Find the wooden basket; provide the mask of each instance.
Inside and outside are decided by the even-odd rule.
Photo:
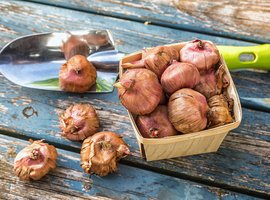
[[[221,61],[224,65],[228,76],[230,80],[230,84],[228,88],[228,93],[230,97],[234,99],[234,111],[235,121],[231,123],[221,126],[193,133],[168,137],[164,138],[143,138],[135,122],[133,114],[128,111],[128,114],[136,136],[142,157],[148,161],[159,160],[169,158],[192,155],[211,152],[216,152],[225,137],[230,130],[237,128],[240,124],[242,117],[242,111],[240,102],[239,97],[227,66],[221,55]],[[124,72],[121,66],[124,63],[140,60],[142,56],[141,52],[135,52],[124,57],[120,62],[120,78]],[[171,46],[179,50],[183,47],[185,43],[179,43],[166,46]]]

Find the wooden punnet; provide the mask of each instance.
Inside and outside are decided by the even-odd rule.
[[[234,113],[235,121],[231,123],[221,126],[193,133],[186,134],[182,135],[172,136],[165,138],[154,138],[156,139],[142,137],[136,125],[135,120],[136,116],[128,111],[128,114],[136,136],[142,157],[146,158],[147,161],[159,160],[169,158],[192,155],[211,152],[216,152],[221,144],[223,140],[230,130],[237,128],[240,124],[242,117],[242,111],[240,102],[239,97],[229,71],[225,62],[221,55],[221,62],[225,67],[226,72],[230,80],[230,84],[228,88],[227,88],[229,96],[234,99]],[[120,77],[122,76],[124,70],[121,66],[124,63],[140,60],[142,55],[141,52],[135,52],[124,57],[120,62]],[[179,50],[183,47],[185,43],[178,43],[169,45]]]

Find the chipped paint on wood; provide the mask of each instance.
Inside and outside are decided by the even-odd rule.
[[[78,102],[90,103],[96,108],[101,121],[102,126],[100,130],[108,130],[117,132],[124,136],[125,141],[130,145],[133,155],[124,159],[133,164],[152,168],[156,170],[161,169],[169,173],[173,172],[180,176],[185,175],[197,177],[205,181],[220,182],[218,183],[227,184],[239,188],[243,187],[252,191],[263,192],[268,188],[263,187],[269,181],[265,175],[267,172],[270,160],[264,153],[269,148],[269,135],[270,125],[266,123],[270,118],[270,114],[263,115],[259,112],[246,109],[243,109],[244,116],[242,124],[238,129],[228,135],[222,144],[220,149],[217,153],[194,156],[190,157],[164,160],[159,162],[146,162],[140,158],[137,142],[125,110],[120,104],[117,98],[117,90],[109,94],[93,94],[77,95],[61,93],[52,93],[47,91],[35,90],[35,92],[29,89],[20,92],[19,97],[22,94],[29,97],[33,100],[31,106],[38,110],[39,115],[25,119],[20,113],[23,107],[19,107],[15,111],[13,105],[10,101],[8,95],[2,100],[8,108],[12,109],[14,114],[18,116],[17,120],[13,120],[12,116],[7,115],[0,121],[9,122],[9,127],[17,131],[9,134],[16,136],[18,134],[23,135],[29,138],[43,138],[65,148],[73,148],[77,153],[82,145],[78,142],[72,142],[60,136],[60,132],[57,111],[63,111],[72,104]],[[0,91],[9,90],[13,95],[17,91],[10,88],[7,80],[0,84]],[[243,175],[253,181],[249,182],[241,179]],[[246,75],[254,76],[253,72]],[[255,166],[254,163],[262,163]],[[270,88],[265,88],[266,92]],[[255,86],[258,83],[254,82]],[[267,74],[260,74],[262,76]]]
[[[24,96],[17,96],[13,98],[12,97],[11,102],[12,102],[14,106],[22,106],[29,105],[32,101],[32,99],[28,97]]]
[[[114,0],[107,1],[101,0],[97,0],[90,3],[86,0],[75,0],[71,1],[57,0],[30,0],[34,2],[41,2],[44,4],[63,6],[66,8],[82,10],[86,12],[99,13],[103,13],[111,16],[125,18],[130,20],[151,21],[166,26],[171,25],[179,29],[190,30],[198,32],[207,32],[210,34],[218,34],[243,39],[246,35],[246,39],[251,39],[250,36],[253,36],[252,40],[260,40],[266,42],[265,38],[269,39],[269,35],[268,26],[264,27],[268,22],[267,17],[261,17],[269,15],[268,14],[267,4],[262,1],[255,2],[250,0],[246,1],[242,0],[233,2],[224,0],[216,2],[210,1],[203,1],[203,3],[199,0],[193,1],[183,0],[158,0],[148,1],[144,0],[138,1]]]
[[[0,114],[5,114],[8,110],[8,108],[1,104],[0,105]]]
[[[216,183],[242,190],[267,195],[270,190],[267,186],[269,182],[268,170],[269,164],[269,157],[263,153],[269,144],[269,114],[247,109],[243,109],[244,115],[242,125],[228,136],[217,153],[181,158],[164,160],[159,162],[146,162],[139,157],[137,143],[125,110],[119,103],[116,92],[109,94],[101,94],[95,95],[91,94],[79,95],[27,89],[13,84],[0,75],[0,92],[5,94],[0,96],[0,101],[8,110],[0,122],[0,130],[10,135],[28,138],[44,138],[48,141],[54,143],[63,148],[78,151],[82,145],[78,142],[70,142],[60,136],[57,115],[54,110],[63,110],[73,103],[78,102],[87,102],[93,104],[97,109],[104,124],[101,129],[116,131],[123,135],[125,139],[131,147],[132,155],[124,160],[132,164],[154,169],[157,171],[161,170],[165,173],[172,173],[178,176],[187,176],[191,179],[201,180],[212,184]],[[252,44],[235,40],[194,33],[150,25],[146,26],[141,23],[124,20],[53,7],[17,1],[11,2],[1,1],[0,9],[5,18],[0,18],[0,23],[11,29],[8,33],[0,33],[0,38],[4,40],[17,37],[12,31],[17,32],[21,35],[37,32],[64,30],[66,29],[103,28],[111,29],[116,39],[124,42],[119,45],[120,50],[126,52],[133,52],[145,46],[152,46],[182,40],[189,40],[193,37],[212,40],[220,44],[243,45]],[[269,78],[269,73],[259,73],[244,71],[232,73],[239,93],[241,97],[259,98],[270,97]],[[38,116],[27,118],[23,116],[22,111],[26,106],[32,106],[38,112]],[[17,13],[9,12],[9,8],[13,9],[12,5],[20,7],[21,12]],[[19,101],[22,96],[32,100]],[[58,23],[62,20],[66,23]],[[18,22],[21,18],[25,20]],[[30,24],[29,21],[36,21]]]
[[[7,194],[13,195],[17,197],[26,198],[36,198],[49,199],[53,198],[62,199],[84,199],[88,198],[93,199],[107,199],[106,197],[117,199],[190,199],[217,199],[223,197],[227,199],[232,199],[237,198],[248,199],[249,196],[240,194],[217,188],[195,183],[177,178],[172,177],[128,166],[120,165],[118,171],[105,177],[89,176],[84,173],[80,166],[79,155],[68,151],[57,149],[59,156],[57,160],[57,168],[44,177],[39,181],[25,182],[19,181],[12,171],[14,156],[9,157],[6,153],[10,147],[8,146],[13,144],[16,152],[28,145],[25,141],[0,135],[0,158],[2,155],[6,159],[1,159],[0,164],[1,171],[0,178],[0,198],[5,198]],[[28,192],[21,192],[26,190]]]
[[[255,35],[261,37],[263,36],[268,39],[270,38],[269,31],[270,33],[270,28],[269,21],[270,17],[269,8],[270,4],[263,1],[242,0],[238,1],[229,1],[225,0],[217,1],[204,1],[203,3],[199,0],[192,1],[186,0],[174,0],[175,5],[183,12],[185,12],[192,16],[193,16],[205,23],[205,22],[210,23],[218,28],[222,27],[228,31],[237,32],[248,35]]]

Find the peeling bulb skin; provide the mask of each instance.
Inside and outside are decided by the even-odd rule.
[[[158,105],[164,99],[164,94],[162,88],[156,75],[151,71],[147,69],[139,68],[141,69],[130,69],[126,71],[115,85],[118,89],[118,95],[121,102],[124,107],[134,114],[143,115],[151,113]]]
[[[62,132],[62,136],[65,137],[70,140],[76,140],[74,141],[82,140],[94,134],[98,131],[100,122],[95,109],[90,104],[86,104],[78,103],[80,104],[75,104],[66,109],[66,111],[59,115],[60,125],[61,130]]]
[[[122,64],[123,69],[132,68],[140,68],[144,67],[152,71],[153,72],[160,78],[162,74],[165,70],[171,63],[174,60],[179,60],[179,52],[175,49],[172,47],[163,46],[159,46],[151,49],[144,49],[142,52],[142,58],[141,60],[130,63],[126,63]]]
[[[209,123],[208,126],[212,128],[227,124],[233,122],[233,119],[229,112],[229,110],[225,107],[212,107],[214,108],[210,108],[210,110],[208,114]]]
[[[209,112],[208,113],[208,127],[212,128],[230,123],[234,121],[232,115],[231,115],[233,104],[233,99],[226,97],[222,94],[220,95],[216,95],[212,97],[208,100],[208,104],[210,108]]]
[[[57,152],[54,146],[48,144],[43,142],[43,140],[37,140],[39,141],[35,141],[31,144],[19,152],[15,158],[14,163],[14,170],[15,174],[19,177],[20,180],[28,181],[29,180],[38,180],[45,176],[48,172],[56,167]]]
[[[99,132],[85,139],[82,145],[81,152],[81,166],[85,172],[91,174],[93,173],[99,176],[105,176],[117,170],[117,165],[119,160],[124,157],[130,154],[130,150],[126,144],[123,140],[121,136],[113,132]]]
[[[90,89],[90,87],[94,85],[96,83],[96,79],[97,75],[95,67],[89,62],[85,56],[80,55],[76,55],[72,57],[71,57],[66,63],[61,66],[59,73],[59,81],[60,87],[63,91],[70,92],[79,93],[83,93]]]
[[[220,65],[217,70],[218,71],[214,71],[214,69],[210,69],[210,70],[204,72],[200,77],[200,82],[196,85],[194,89],[202,94],[208,99],[213,96],[221,94],[224,90],[225,89],[229,86],[230,82],[225,71],[225,69],[223,65]]]

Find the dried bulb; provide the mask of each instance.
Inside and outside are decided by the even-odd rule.
[[[93,173],[100,176],[105,176],[108,174],[117,170],[117,163],[121,158],[130,154],[130,150],[126,144],[122,139],[120,135],[112,132],[99,132],[85,139],[82,145],[81,154],[81,166],[85,172],[90,174]]]
[[[207,117],[208,107],[206,99],[203,95],[191,89],[187,88],[184,88],[177,91],[171,95],[168,104],[168,109],[169,119],[175,128],[177,130],[183,133],[190,133],[200,131],[206,128],[207,122]]]
[[[137,116],[136,123],[139,130],[143,137],[148,138],[161,138],[169,136],[177,135],[178,132],[175,129],[170,122],[168,118],[168,113],[167,106],[161,105],[159,105],[153,112],[147,115],[145,115]]]
[[[187,43],[180,51],[180,61],[194,64],[198,69],[201,73],[201,71],[205,71],[210,69],[219,61],[220,57],[219,52],[215,45],[211,42],[210,41],[198,40],[198,39]]]
[[[220,94],[224,91],[223,90],[229,86],[230,82],[225,70],[225,68],[222,64],[217,70],[215,73],[214,69],[211,69],[201,74],[200,81],[195,87],[194,89],[204,95],[207,99],[215,95]]]
[[[209,112],[208,113],[208,127],[215,127],[233,122],[233,119],[230,113],[230,108],[232,105],[233,100],[227,97],[226,97],[222,94],[220,95],[216,95],[208,99],[208,104],[210,108]],[[228,103],[229,101],[229,105]]]
[[[171,94],[176,91],[183,88],[192,88],[197,84],[199,83],[200,79],[200,74],[195,65],[188,63],[182,63],[175,61],[173,61],[173,62],[164,72],[161,77],[161,84],[163,88],[166,93]]]
[[[86,104],[78,103],[80,104],[75,104],[66,109],[67,110],[60,115],[59,114],[60,126],[60,127],[62,131],[62,136],[63,136],[70,140],[83,140],[89,136],[90,136],[96,133],[99,127],[99,119],[97,115],[96,111],[90,104]]]
[[[230,81],[228,76],[225,70],[225,66],[224,65],[220,65],[217,70],[215,74],[216,75],[217,85],[217,90],[216,94],[221,94],[224,90],[225,89],[230,85]]]
[[[92,86],[95,84],[97,75],[95,67],[89,62],[85,56],[80,55],[76,55],[72,57],[71,57],[66,63],[61,66],[59,73],[59,80],[60,88],[65,91],[69,92],[82,93],[87,91]]]
[[[39,141],[35,141],[31,144],[20,151],[15,158],[14,163],[14,171],[16,175],[21,179],[19,180],[38,180],[42,178],[44,176],[51,170],[55,168],[56,168],[56,164],[57,152],[54,146],[48,144],[43,142],[43,140],[37,140]]]
[[[162,74],[165,70],[170,64],[173,60],[179,60],[179,52],[175,49],[173,47],[165,46],[160,46],[150,49],[144,49],[142,53],[142,58],[141,60],[130,63],[126,63],[122,64],[122,67],[126,69],[129,68],[140,68],[144,67],[152,71],[160,78]]]
[[[227,97],[226,97],[222,94],[220,95],[216,95],[208,99],[208,103],[209,107],[224,107],[228,108],[228,102]]]
[[[150,70],[141,68],[142,69],[131,69],[126,71],[119,80],[114,86],[118,88],[118,95],[123,106],[127,108],[131,113],[139,115],[143,115],[151,113],[158,105],[164,97],[163,91],[161,86],[156,75]]]

